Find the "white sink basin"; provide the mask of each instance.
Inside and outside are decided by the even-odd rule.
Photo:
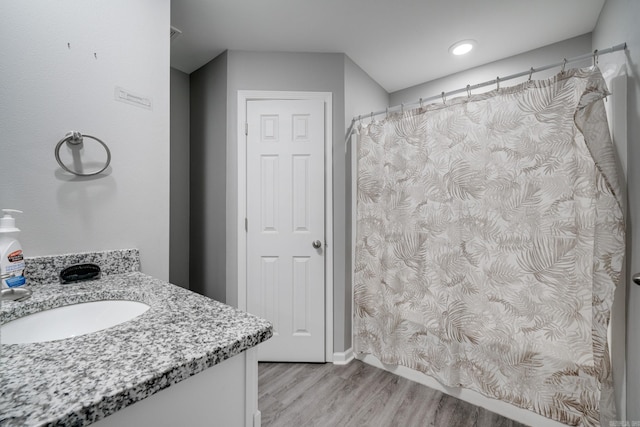
[[[147,311],[150,307],[146,304],[134,301],[116,300],[105,300],[64,306],[47,310],[22,317],[0,326],[0,343],[5,344],[15,344],[43,342],[65,339],[98,331],[129,321]]]

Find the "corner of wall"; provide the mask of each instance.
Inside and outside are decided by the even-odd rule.
[[[190,164],[190,284],[192,290],[222,302],[226,301],[226,258],[225,253],[226,229],[225,225],[226,217],[225,204],[220,202],[226,198],[226,158],[227,80],[227,56],[224,52],[190,75],[190,141],[191,145]]]
[[[189,249],[189,176],[190,172],[189,121],[189,75],[171,67],[170,74],[170,221],[169,246],[169,282],[189,289],[189,266],[190,262]]]

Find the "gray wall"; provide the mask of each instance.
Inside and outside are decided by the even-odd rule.
[[[189,217],[190,213],[189,200],[190,149],[189,142],[189,75],[171,67],[170,74],[170,219],[169,248],[169,282],[189,289]]]
[[[350,218],[350,187],[350,152],[345,152],[344,138],[346,126],[355,112],[386,105],[389,95],[344,54],[320,53],[271,53],[236,51],[228,51],[191,74],[191,276],[190,285],[192,289],[237,307],[237,196],[238,192],[237,171],[237,91],[244,90],[314,91],[332,92],[333,128],[333,214],[334,234],[326,237],[334,249],[334,301],[334,352],[343,352],[351,346],[351,307],[350,230],[347,223]],[[226,268],[218,264],[226,261]]]
[[[226,256],[225,247],[226,231],[225,227],[226,215],[225,201],[226,193],[227,111],[227,54],[226,51],[190,75],[190,219],[190,289],[214,299],[225,302],[227,298],[226,291]]]
[[[227,233],[226,246],[227,260],[227,303],[237,306],[237,196],[238,192],[236,143],[237,139],[237,90],[323,91],[333,93],[333,190],[334,228],[333,239],[328,236],[329,245],[333,241],[334,257],[334,307],[345,307],[345,268],[346,248],[344,244],[345,228],[345,165],[346,159],[344,151],[344,54],[320,53],[281,53],[229,51],[228,55],[227,130]],[[334,351],[344,351],[345,334],[344,323],[344,311],[339,312],[334,309]]]
[[[626,162],[628,188],[627,235],[628,256],[627,261],[627,364],[627,420],[640,422],[640,363],[640,295],[640,287],[632,283],[630,279],[631,274],[640,272],[640,171],[637,166],[640,162],[640,26],[640,2],[633,0],[607,0],[604,6],[593,34],[593,49],[607,47],[623,42],[628,43],[626,52],[628,77],[627,84],[627,158],[620,161]],[[606,61],[606,56],[600,59]]]
[[[591,42],[591,34],[587,34],[570,39],[481,66],[395,92],[390,94],[390,105],[399,105],[403,103],[413,103],[422,98],[430,97],[439,94],[443,91],[447,92],[486,81],[494,80],[498,76],[502,77],[527,70],[531,67],[537,67],[561,61],[565,58],[581,55],[592,51]],[[552,69],[547,71],[534,74],[533,79],[545,78],[557,73],[559,69]],[[505,84],[510,86],[527,79],[526,76],[519,79],[508,80]],[[473,92],[479,93],[495,89],[495,86],[488,86]],[[575,63],[570,65],[572,67],[581,66]],[[589,65],[591,61],[587,60],[584,65]]]
[[[364,115],[373,110],[381,110],[388,106],[389,100],[389,94],[356,64],[347,56],[345,56],[344,71],[345,105],[345,134],[353,118],[357,115]],[[354,188],[352,188],[352,149],[356,146],[347,141],[345,183],[346,187],[345,200],[345,214],[346,222],[345,245],[346,249],[345,272],[344,306],[334,306],[334,312],[339,313],[344,312],[344,326],[345,334],[344,349],[352,348],[352,261],[352,203]],[[368,124],[368,118],[364,118],[363,122]]]

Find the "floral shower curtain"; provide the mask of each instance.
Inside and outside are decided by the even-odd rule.
[[[356,244],[354,296],[354,351],[375,355],[382,363],[403,365],[428,374],[448,386],[468,388],[570,425],[595,426],[612,420],[614,408],[607,338],[607,329],[614,289],[619,279],[624,251],[624,226],[616,164],[603,104],[607,91],[599,69],[575,69],[542,81],[533,81],[390,116],[359,129]]]

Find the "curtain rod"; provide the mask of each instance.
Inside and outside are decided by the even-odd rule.
[[[425,98],[421,98],[419,101],[407,104],[402,104],[390,107],[384,110],[373,112],[367,115],[360,115],[353,118],[345,139],[345,144],[349,140],[354,130],[356,122],[363,118],[376,116],[378,115],[400,110],[408,107],[421,105],[427,102],[439,99],[445,99],[449,96],[465,92],[469,93],[473,90],[490,85],[497,85],[501,82],[528,75],[530,76],[534,73],[547,70],[555,67],[562,66],[564,71],[565,64],[576,62],[589,58],[593,58],[595,66],[598,56],[626,49],[626,43],[622,43],[602,50],[595,49],[593,53],[589,53],[578,56],[555,63],[535,68],[531,67],[529,70],[509,75],[505,77],[497,77],[496,79],[484,82],[447,92],[442,92],[441,94]]]

